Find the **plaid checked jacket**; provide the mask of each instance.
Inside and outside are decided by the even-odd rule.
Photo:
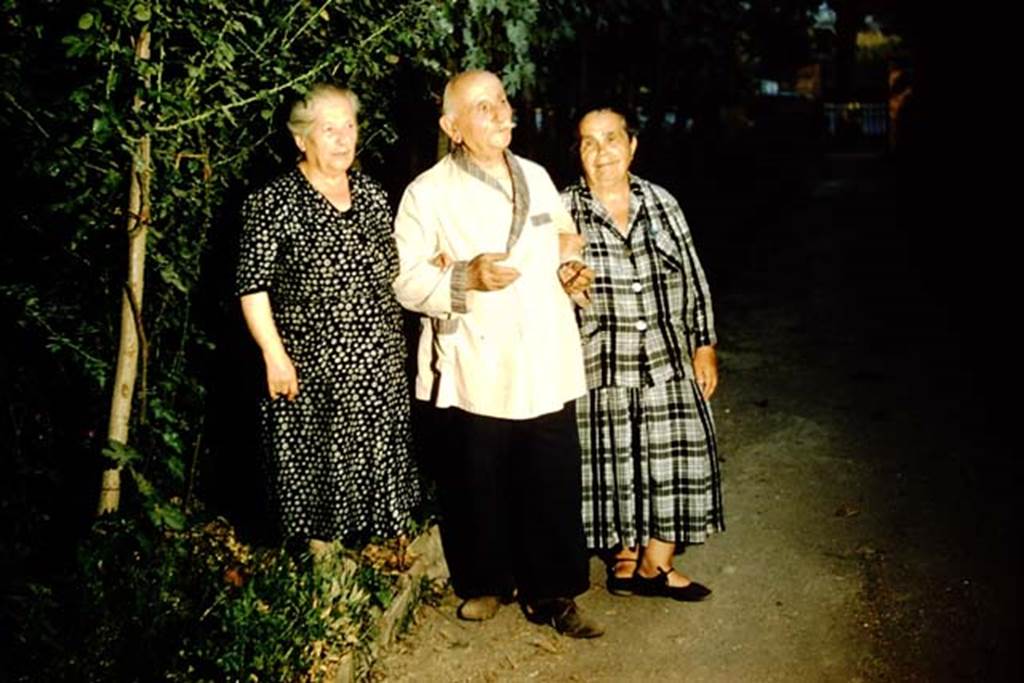
[[[563,201],[587,242],[583,258],[595,271],[596,276],[590,290],[591,306],[577,310],[589,389],[609,386],[638,387],[659,384],[671,379],[693,379],[692,358],[695,348],[716,343],[711,299],[708,284],[694,247],[690,232],[679,204],[664,188],[632,175],[628,236],[623,238],[608,213],[581,180],[562,192]]]

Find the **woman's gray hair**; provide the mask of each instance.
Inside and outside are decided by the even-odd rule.
[[[295,102],[291,109],[287,126],[292,135],[302,138],[307,137],[316,119],[316,108],[320,101],[326,97],[337,96],[347,99],[354,114],[358,115],[360,107],[359,99],[355,93],[348,88],[326,83],[317,83],[309,90],[304,97]]]

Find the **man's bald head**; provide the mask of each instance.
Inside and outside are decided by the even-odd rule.
[[[515,125],[512,119],[512,110],[500,79],[493,73],[481,70],[473,70],[458,74],[450,80],[445,89],[443,104],[444,111],[439,120],[439,125],[455,145],[466,151],[481,166],[492,164],[497,167],[504,164],[504,153],[511,141],[511,131]]]
[[[492,79],[497,80],[500,84],[500,80],[494,73],[480,69],[474,69],[461,72],[452,77],[447,83],[444,90],[442,104],[442,113],[448,115],[453,114],[460,98],[467,85],[480,79]]]

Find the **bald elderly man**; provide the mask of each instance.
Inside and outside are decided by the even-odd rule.
[[[402,305],[422,314],[415,396],[426,404],[437,442],[431,445],[442,515],[440,530],[455,593],[463,599],[457,614],[468,621],[493,618],[501,604],[517,597],[527,617],[577,639],[601,636],[602,629],[581,613],[573,598],[589,588],[588,559],[580,518],[580,458],[573,400],[586,392],[581,346],[570,297],[583,295],[594,273],[578,261],[579,237],[548,174],[539,165],[511,154],[512,111],[500,79],[486,71],[465,71],[446,84],[440,127],[452,142],[452,152],[414,180],[405,191],[394,224],[401,269],[393,287]]]

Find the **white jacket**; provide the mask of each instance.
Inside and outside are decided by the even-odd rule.
[[[465,159],[450,154],[415,179],[405,190],[395,221],[395,235],[400,261],[400,273],[393,283],[400,304],[422,314],[415,396],[443,408],[453,406],[475,414],[506,419],[527,419],[554,412],[586,391],[580,340],[570,298],[564,293],[558,279],[559,233],[576,231],[547,172],[537,164],[508,153],[518,207],[500,185]],[[510,254],[502,264],[516,268],[521,276],[505,289],[487,292],[464,290],[465,264],[482,252],[506,252]],[[431,262],[442,253],[457,263],[441,268]],[[514,221],[523,226],[517,236],[509,237]]]

